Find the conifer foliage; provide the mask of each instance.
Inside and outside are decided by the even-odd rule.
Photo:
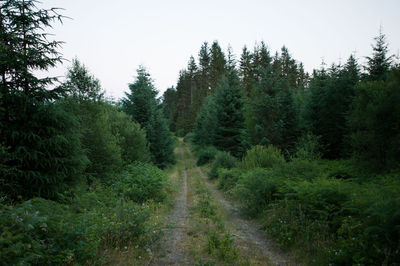
[[[134,120],[142,126],[146,131],[148,140],[150,145],[151,159],[153,163],[162,168],[163,168],[169,163],[173,162],[173,140],[168,127],[168,123],[163,114],[162,107],[156,98],[157,94],[157,90],[155,89],[149,74],[144,67],[140,66],[137,71],[137,77],[134,83],[129,85],[130,93],[126,93],[126,97],[122,99],[123,110],[128,114],[132,116]]]
[[[78,124],[74,116],[66,112],[61,105],[53,101],[60,94],[60,89],[48,90],[47,86],[53,82],[55,78],[39,78],[34,74],[34,70],[46,70],[61,61],[61,57],[57,50],[61,42],[56,41],[49,41],[44,30],[50,26],[52,22],[62,18],[55,9],[46,10],[36,8],[37,1],[31,0],[20,1],[14,0],[1,1],[0,12],[0,93],[2,97],[2,111],[0,117],[2,128],[0,132],[0,143],[5,149],[0,160],[0,183],[1,192],[10,198],[40,196],[54,199],[70,185],[79,180],[86,161],[79,140]]]

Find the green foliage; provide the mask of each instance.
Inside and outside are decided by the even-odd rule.
[[[379,35],[373,39],[376,41],[376,44],[372,46],[373,50],[372,57],[367,57],[368,62],[365,68],[368,74],[366,75],[365,80],[370,81],[385,80],[390,69],[392,62],[392,56],[387,56],[388,50],[388,44],[386,43],[386,39],[385,34],[382,33],[382,29],[380,29]]]
[[[123,164],[122,155],[122,149],[118,144],[118,137],[113,134],[108,109],[108,103],[102,102],[98,102],[86,101],[79,103],[72,98],[68,98],[62,103],[80,118],[80,126],[82,133],[81,143],[86,152],[88,158],[90,162],[85,171],[89,176],[105,180],[110,177],[115,173],[119,171]]]
[[[154,166],[148,164],[142,163],[136,163],[128,167],[127,171],[120,176],[115,184],[113,185],[118,193],[124,198],[138,203],[142,203],[150,200],[157,202],[161,202],[165,200],[170,190],[170,184],[167,175],[161,170]]]
[[[400,69],[392,70],[387,81],[378,81],[364,82],[359,84],[356,89],[356,95],[353,102],[352,112],[350,118],[350,124],[352,131],[351,138],[354,154],[357,159],[368,168],[377,170],[381,170],[387,168],[395,168],[400,166],[399,162],[400,154],[399,146],[400,136],[400,104]]]
[[[205,99],[197,117],[195,122],[194,131],[194,137],[193,142],[199,145],[211,145],[214,143],[217,120],[216,119],[216,105],[214,96],[210,96]]]
[[[237,190],[238,196],[241,202],[246,213],[251,216],[255,216],[259,214],[273,201],[277,199],[281,198],[279,191],[281,184],[281,180],[275,176],[273,172],[263,169],[259,168],[255,168],[243,174],[241,179],[239,180]]]
[[[227,152],[218,152],[216,155],[211,167],[210,175],[210,179],[214,179],[218,177],[218,171],[221,167],[222,168],[230,169],[236,166],[238,162],[236,158],[231,155]]]
[[[24,95],[5,98],[8,108],[8,115],[12,115],[13,119],[4,120],[3,124],[4,128],[0,131],[1,142],[6,149],[2,151],[0,173],[1,193],[7,195],[11,200],[19,197],[28,198],[39,196],[46,198],[56,198],[71,186],[82,180],[82,172],[88,161],[81,148],[79,126],[74,116],[66,111],[61,105],[54,103],[42,103],[30,100]],[[25,111],[21,113],[18,106],[25,106]]]
[[[244,145],[243,141],[244,135],[243,133],[244,129],[244,120],[242,106],[243,106],[241,90],[239,86],[239,82],[236,71],[230,70],[227,75],[227,77],[222,77],[215,92],[216,118],[216,124],[214,124],[215,130],[214,146],[220,150],[229,152],[236,157],[240,157],[244,151]]]
[[[102,99],[104,94],[100,85],[100,81],[90,74],[87,68],[82,64],[81,64],[77,58],[72,60],[72,66],[68,70],[66,77],[66,81],[62,84],[62,88],[73,98],[78,102],[87,101],[97,101]]]
[[[311,133],[306,133],[301,136],[298,141],[296,147],[295,157],[299,159],[308,160],[316,160],[321,158],[321,152],[320,154],[321,146],[319,143],[320,137],[315,136]]]
[[[304,115],[303,120],[305,132],[310,132],[319,138],[320,148],[321,155],[325,158],[332,159],[349,156],[348,140],[349,128],[347,120],[351,105],[351,101],[355,95],[354,87],[358,82],[360,78],[359,68],[354,57],[352,55],[344,66],[337,66],[333,64],[329,70],[314,71],[314,75],[310,82],[309,88],[310,92],[308,100],[305,104],[303,112]]]
[[[209,254],[216,254],[219,259],[225,262],[229,263],[233,263],[239,256],[237,249],[234,246],[234,240],[232,236],[228,233],[221,235],[215,229],[213,230],[207,234],[207,250]]]
[[[241,177],[244,171],[238,168],[228,169],[221,168],[218,173],[218,179],[219,183],[218,184],[218,188],[223,190],[225,191],[229,191],[233,189],[237,184]]]
[[[172,136],[169,130],[168,123],[156,98],[157,90],[155,89],[149,74],[144,67],[140,66],[137,72],[137,77],[134,83],[129,85],[130,93],[126,93],[126,97],[122,99],[122,106],[124,111],[133,117],[134,121],[140,124],[147,132],[147,137],[150,147],[151,159],[153,163],[162,168],[166,167],[167,164],[174,162],[173,153],[173,141]]]
[[[298,134],[296,110],[295,111],[294,93],[295,89],[303,83],[300,77],[298,67],[294,59],[292,59],[286,47],[282,47],[281,54],[276,53],[275,57],[271,59],[266,48],[260,48],[261,50],[253,55],[253,60],[254,70],[251,71],[253,76],[254,81],[252,85],[247,84],[248,80],[242,80],[243,85],[247,87],[247,94],[248,96],[245,107],[245,121],[250,143],[253,145],[273,145],[279,148],[286,153],[291,153]]]
[[[197,165],[200,166],[204,165],[214,160],[215,157],[218,151],[215,147],[211,146],[207,146],[203,148],[196,152],[198,156]]]
[[[159,235],[149,222],[150,209],[148,205],[138,204],[127,197],[121,198],[125,191],[121,191],[116,188],[128,189],[130,182],[121,186],[113,187],[96,184],[87,192],[79,193],[66,204],[58,203],[53,201],[37,198],[12,206],[0,205],[0,257],[3,264],[8,265],[27,265],[102,264],[107,263],[106,259],[98,256],[100,249],[113,249],[135,244],[139,246],[144,246]],[[144,165],[152,174],[159,170],[152,166]],[[125,179],[122,177],[117,183]]]
[[[162,113],[160,109],[158,109],[151,115],[150,122],[146,129],[147,133],[148,140],[150,144],[150,149],[152,161],[154,163],[161,168],[165,168],[169,164],[175,163],[173,152],[173,145],[174,141],[171,133],[168,128],[167,122],[164,118]]]
[[[15,94],[23,93],[28,98],[37,100],[41,102],[53,99],[57,97],[61,91],[59,89],[49,90],[48,86],[58,79],[48,77],[40,78],[35,75],[38,71],[45,71],[63,61],[59,52],[57,51],[61,44],[61,41],[51,40],[45,30],[52,26],[52,23],[56,21],[62,22],[62,15],[58,14],[59,8],[44,9],[37,6],[37,0],[7,0],[0,3],[0,19],[1,23],[0,38],[0,92],[5,97],[11,97]],[[19,106],[21,114],[24,114],[23,106]]]
[[[194,138],[194,133],[191,132],[191,133],[186,134],[184,138],[184,142],[186,143],[190,143],[193,142]]]
[[[256,145],[246,152],[245,156],[243,157],[241,162],[239,166],[242,169],[249,170],[255,168],[267,168],[278,167],[284,164],[285,160],[279,149],[278,149],[271,145],[266,147],[260,145]]]
[[[146,133],[144,129],[142,129],[138,123],[133,122],[131,117],[114,106],[107,104],[104,106],[106,109],[107,120],[110,125],[110,129],[113,135],[116,136],[118,145],[121,149],[121,156],[125,163],[129,164],[135,161],[146,162],[150,162],[150,153],[146,137]]]

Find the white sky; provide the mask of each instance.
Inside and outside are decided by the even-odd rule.
[[[356,51],[356,55],[361,63],[365,61],[364,57],[371,54],[371,45],[381,25],[389,43],[390,53],[397,54],[400,47],[400,0],[337,0],[333,1],[323,0],[284,1],[254,0],[239,1],[233,0],[81,0],[43,0],[44,7],[65,7],[64,15],[73,18],[64,20],[64,25],[57,24],[51,32],[55,34],[55,39],[66,42],[61,50],[64,57],[69,60],[75,57],[85,64],[92,74],[99,79],[108,96],[121,98],[128,89],[128,83],[133,82],[138,65],[143,64],[149,71],[158,90],[162,92],[169,87],[176,84],[179,70],[185,68],[191,54],[196,57],[203,42],[217,40],[225,51],[229,43],[239,60],[244,44],[252,49],[256,41],[265,41],[273,54],[285,44],[294,58],[304,63],[306,70],[310,72],[320,66],[322,58],[329,65],[333,62],[345,61],[352,52]],[[71,62],[66,62],[50,72],[51,76],[64,76]]]

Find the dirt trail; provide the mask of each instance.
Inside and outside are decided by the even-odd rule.
[[[163,254],[158,254],[156,259],[152,260],[150,265],[191,265],[193,264],[187,251],[185,248],[185,244],[187,236],[188,220],[189,219],[187,197],[188,193],[187,178],[187,172],[185,169],[183,172],[183,184],[178,196],[176,202],[174,209],[172,213],[168,218],[169,225],[165,235],[163,238],[161,243]]]
[[[202,171],[200,167],[197,168],[202,178],[204,179],[207,186],[211,192],[214,198],[220,202],[225,212],[227,219],[227,223],[231,231],[236,238],[236,242],[240,248],[250,260],[251,264],[256,265],[297,265],[292,258],[285,254],[275,247],[263,230],[260,229],[260,225],[252,221],[242,218],[239,213],[239,207],[226,200],[222,192],[218,190],[215,185],[209,182],[206,174]],[[192,153],[188,151],[190,155]]]
[[[199,172],[201,178],[203,178],[214,199],[219,202],[226,218],[226,224],[235,238],[235,243],[239,248],[241,256],[248,259],[249,265],[296,265],[293,259],[281,252],[275,247],[257,223],[242,218],[239,214],[239,208],[232,203],[225,199],[223,193],[217,190],[216,186],[209,181],[206,174],[199,168],[188,162],[194,160],[193,155],[182,141],[180,144],[178,155],[179,164],[183,166],[181,173],[182,177],[181,187],[177,197],[175,206],[171,214],[167,219],[169,225],[166,230],[165,234],[161,241],[160,248],[152,258],[148,265],[195,265],[194,260],[190,253],[191,236],[188,235],[190,214],[189,216],[189,205],[192,203],[187,199],[190,194],[188,183],[188,176],[193,170]],[[192,165],[190,169],[187,169],[188,165]],[[185,157],[184,151],[187,152]]]

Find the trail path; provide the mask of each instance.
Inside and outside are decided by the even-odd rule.
[[[260,225],[252,221],[242,218],[239,213],[239,207],[226,200],[221,191],[217,190],[216,186],[208,181],[207,177],[202,170],[198,166],[198,170],[203,178],[206,180],[206,184],[212,194],[221,204],[225,212],[227,219],[226,221],[231,231],[236,238],[236,241],[241,250],[245,252],[245,256],[251,261],[252,265],[297,265],[293,261],[293,259],[283,253],[276,248],[265,233],[260,229]]]
[[[182,186],[177,197],[176,203],[171,215],[168,218],[168,228],[164,237],[162,240],[162,256],[159,256],[152,261],[151,265],[192,265],[193,263],[185,247],[187,235],[188,223],[189,216],[188,215],[188,203],[187,199],[188,191],[187,178],[188,180],[186,168],[183,172]],[[183,153],[179,157],[183,159]]]
[[[182,176],[181,188],[176,200],[175,206],[171,214],[167,219],[169,226],[161,242],[161,249],[148,264],[153,265],[194,265],[195,262],[190,253],[189,249],[192,237],[188,235],[190,215],[189,210],[191,204],[188,200],[188,193],[190,193],[188,184],[189,172],[197,171],[204,180],[214,199],[220,203],[226,219],[226,224],[235,238],[235,243],[239,248],[241,256],[248,259],[250,265],[297,265],[292,258],[286,255],[277,249],[269,239],[267,235],[262,231],[257,223],[242,218],[239,214],[239,208],[232,203],[225,199],[224,195],[216,188],[215,184],[211,183],[202,169],[193,165],[193,163],[188,163],[189,161],[193,162],[194,157],[185,144],[180,141],[178,150],[178,164],[185,167],[181,172]],[[186,169],[189,165],[193,168]],[[186,150],[186,156],[183,155]]]

